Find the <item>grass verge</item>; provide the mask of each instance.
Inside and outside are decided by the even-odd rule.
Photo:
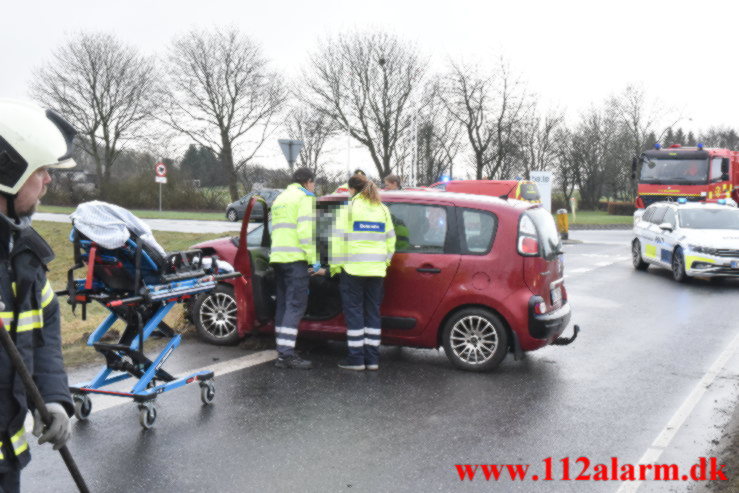
[[[570,224],[585,225],[596,225],[619,224],[633,224],[633,215],[625,216],[611,215],[604,211],[591,211],[584,210],[576,212],[576,220],[573,220],[573,216],[571,213],[568,215]]]
[[[67,367],[92,362],[98,358],[97,353],[93,348],[86,346],[86,339],[109,312],[98,303],[90,303],[87,307],[87,320],[82,320],[80,306],[74,314],[65,297],[59,297],[62,325],[62,342],[64,359]],[[48,279],[55,290],[63,290],[66,286],[68,269],[73,265],[73,249],[69,239],[70,225],[61,223],[34,221],[34,227],[42,235],[55,251],[57,257],[49,265]],[[168,251],[183,250],[199,242],[224,236],[224,234],[197,234],[157,231],[156,235],[157,241]],[[166,323],[180,332],[191,331],[191,324],[184,319],[183,305],[177,304],[164,319]],[[112,330],[122,331],[124,327],[119,320]],[[81,269],[74,273],[77,278],[84,276],[85,272]]]

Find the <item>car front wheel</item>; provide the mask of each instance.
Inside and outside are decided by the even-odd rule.
[[[237,343],[239,339],[237,327],[237,304],[232,286],[227,284],[220,284],[210,292],[199,296],[192,305],[191,315],[196,327],[198,335],[206,342],[217,345],[231,345]]]
[[[233,209],[229,209],[226,215],[228,220],[232,222],[236,222],[238,220],[238,216],[237,212]]]
[[[641,245],[638,239],[634,239],[632,243],[632,262],[633,266],[636,270],[643,271],[647,269],[648,265],[643,259],[641,255]]]
[[[449,319],[443,330],[443,345],[447,356],[454,365],[461,369],[471,371],[489,371],[495,369],[502,361],[508,352],[508,335],[503,322],[499,317],[485,309],[471,308],[461,310]]]
[[[685,262],[683,253],[682,248],[678,247],[673,253],[672,260],[672,275],[674,280],[681,283],[685,283],[689,281],[689,278],[686,273],[685,268]]]

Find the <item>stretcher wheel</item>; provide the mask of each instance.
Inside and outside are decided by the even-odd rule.
[[[148,406],[144,405],[140,406],[139,419],[141,425],[144,429],[148,429],[152,428],[156,420],[157,414],[156,408],[153,406]]]
[[[73,397],[74,405],[74,414],[77,419],[83,421],[87,419],[91,413],[92,407],[92,403],[90,397],[86,394],[81,395],[76,395]]]
[[[201,382],[200,386],[201,388],[201,399],[203,403],[207,405],[212,403],[214,399],[215,395],[215,386],[212,380],[209,380],[205,382]]]

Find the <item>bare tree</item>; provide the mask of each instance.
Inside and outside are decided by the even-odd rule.
[[[530,179],[530,172],[551,169],[556,162],[558,153],[556,138],[558,130],[563,126],[563,116],[558,113],[551,113],[542,117],[534,113],[531,117],[524,122],[521,131],[522,135],[523,169],[526,178]]]
[[[440,88],[438,80],[427,85],[423,98],[423,107],[420,112],[417,139],[418,154],[417,159],[417,182],[425,184],[430,184],[437,180],[446,170],[452,175],[454,162],[461,148],[462,127],[457,120],[448,112],[440,95]]]
[[[413,93],[420,84],[424,73],[424,64],[420,61],[415,49],[405,44],[395,36],[380,32],[341,35],[323,44],[317,53],[312,56],[310,65],[303,77],[306,89],[302,94],[302,99],[318,112],[335,121],[356,140],[367,148],[381,178],[391,173],[400,144],[410,126],[410,112],[414,110],[411,100]]]
[[[324,148],[328,140],[337,134],[340,129],[339,125],[325,114],[310,109],[306,107],[297,107],[292,110],[286,122],[287,131],[290,138],[303,141],[304,146],[301,150],[299,158],[301,166],[309,167],[316,175],[323,170],[323,163],[321,159]]]
[[[111,35],[102,33],[80,33],[73,36],[60,48],[54,52],[51,62],[36,71],[31,91],[34,98],[63,115],[77,128],[81,135],[80,143],[82,148],[94,160],[100,192],[105,194],[111,179],[111,172],[121,152],[130,141],[141,138],[155,108],[153,62]]]
[[[452,63],[451,70],[444,80],[444,86],[441,96],[447,109],[464,128],[471,151],[477,179],[482,179],[484,175],[494,178],[503,175],[505,170],[511,168],[513,164],[511,158],[518,150],[518,138],[520,127],[531,105],[521,81],[513,76],[505,61],[501,59],[497,71],[490,75],[481,74],[474,67]]]
[[[187,135],[197,143],[212,150],[218,155],[229,183],[229,192],[233,201],[239,198],[237,183],[239,171],[251,161],[276,127],[276,121],[286,100],[286,92],[280,78],[268,70],[268,64],[257,44],[234,28],[226,30],[192,31],[174,41],[166,65],[168,77],[166,91],[167,109],[164,121],[174,129]]]
[[[725,148],[734,150],[739,149],[739,136],[735,130],[729,127],[711,127],[706,131],[701,133],[698,141],[703,143],[708,147],[712,147]]]

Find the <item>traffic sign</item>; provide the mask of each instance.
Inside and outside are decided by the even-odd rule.
[[[157,183],[166,184],[167,182],[167,177],[165,176],[156,176],[155,178],[155,182]]]
[[[157,177],[166,177],[167,173],[167,169],[166,165],[162,162],[160,162],[156,164],[155,169],[155,173]]]
[[[293,166],[304,144],[302,140],[278,139],[278,142],[280,146],[282,151],[291,167]]]

